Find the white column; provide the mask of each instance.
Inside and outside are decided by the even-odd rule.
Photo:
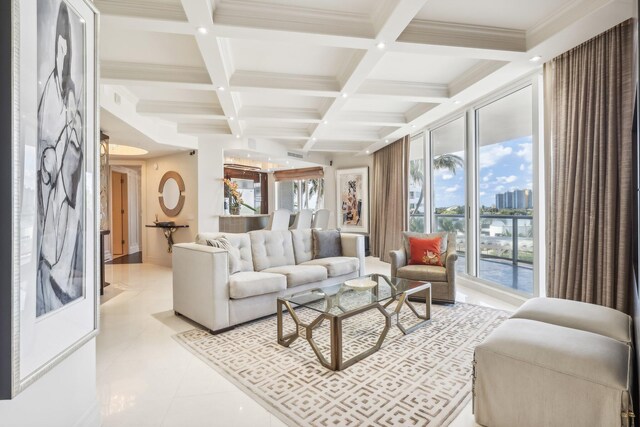
[[[197,151],[198,161],[198,232],[215,232],[219,231],[219,215],[222,215],[224,210],[224,190],[223,186],[224,170],[224,145],[209,141],[200,141],[198,152]]]

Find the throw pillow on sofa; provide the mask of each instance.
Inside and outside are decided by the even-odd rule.
[[[446,254],[448,250],[448,242],[449,236],[447,232],[424,233],[404,231],[402,239],[403,240],[403,244],[407,258],[407,260],[411,259],[411,255],[410,240],[412,238],[431,238],[440,237],[441,239],[440,253],[443,263],[446,258]]]
[[[443,258],[440,251],[441,249],[441,237],[427,238],[409,237],[410,249],[410,256],[409,265],[424,265],[443,266]]]
[[[312,236],[313,259],[336,257],[342,256],[342,249],[340,232],[336,230],[329,230],[323,231],[312,229],[313,238]]]
[[[229,240],[224,237],[216,237],[218,238],[210,239],[206,240],[208,246],[210,246],[228,251],[229,267],[229,274],[233,274],[237,272],[240,272],[242,268],[241,261],[240,251],[229,242]]]

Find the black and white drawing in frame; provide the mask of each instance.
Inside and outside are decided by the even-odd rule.
[[[59,308],[83,296],[85,291],[84,258],[83,246],[85,229],[84,169],[86,136],[84,117],[86,87],[85,64],[85,32],[83,19],[62,0],[37,0],[38,123],[36,156],[37,178],[37,250],[38,258],[36,312],[38,317]]]

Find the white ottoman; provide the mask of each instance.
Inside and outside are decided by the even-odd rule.
[[[524,303],[511,318],[528,319],[595,333],[609,337],[630,345],[632,341],[632,320],[630,316],[617,310],[593,304],[554,298],[533,298]]]
[[[631,409],[630,387],[632,354],[631,347],[617,340],[594,333],[527,319],[509,319],[493,331],[485,341],[475,349],[473,387],[475,421],[480,425],[495,427],[537,427],[546,426],[615,427],[631,425],[627,414]]]

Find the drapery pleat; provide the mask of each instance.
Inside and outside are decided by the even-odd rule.
[[[370,245],[371,255],[379,257],[382,261],[390,262],[389,251],[400,248],[402,241],[402,231],[406,230],[408,211],[408,180],[409,146],[410,137],[407,136],[374,153],[372,177],[372,191]]]
[[[626,21],[545,64],[545,95],[550,127],[552,161],[551,202],[547,218],[547,296],[593,303],[629,312],[632,259],[631,239],[633,212],[633,174],[632,135],[635,82],[633,75],[633,21]]]

